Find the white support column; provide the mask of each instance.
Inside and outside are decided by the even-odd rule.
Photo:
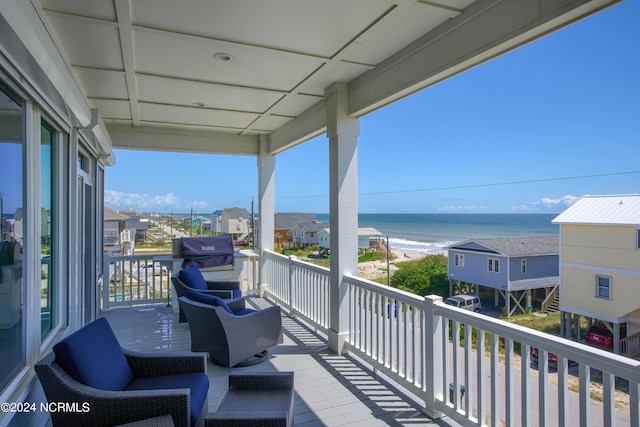
[[[348,116],[348,86],[343,83],[335,83],[325,90],[325,96],[327,100],[327,134],[329,141],[330,177],[330,249],[331,253],[330,264],[330,291],[329,348],[338,354],[343,352],[345,339],[348,333],[348,319],[349,311],[346,286],[341,283],[345,274],[357,275],[358,227],[357,157],[357,141],[359,134],[359,120]]]
[[[274,247],[275,218],[274,220],[275,208],[275,179],[274,175],[275,169],[275,156],[268,155],[268,139],[266,135],[259,135],[259,154],[257,158],[258,174],[258,188],[259,232],[259,250],[261,254],[267,249],[272,250]],[[266,284],[264,265],[264,257],[261,255],[259,263],[259,282],[260,296],[264,295],[262,286]]]

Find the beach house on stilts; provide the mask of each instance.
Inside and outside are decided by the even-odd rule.
[[[450,284],[450,294],[474,292],[479,295],[481,290],[492,291],[495,306],[504,306],[505,315],[511,315],[517,312],[526,312],[531,310],[535,304],[536,308],[547,309],[550,303],[554,301],[557,295],[559,282],[559,240],[557,236],[541,236],[539,237],[493,238],[468,240],[448,246],[448,268]]]

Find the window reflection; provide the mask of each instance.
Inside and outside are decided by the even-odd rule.
[[[44,339],[54,327],[57,321],[56,298],[57,294],[55,283],[56,276],[54,270],[55,265],[54,236],[54,206],[52,198],[55,193],[53,189],[54,181],[54,153],[55,131],[44,120],[41,124],[41,143],[40,147],[41,161],[41,229],[40,237],[41,249],[41,338]]]
[[[0,227],[1,231],[0,242],[0,390],[4,389],[23,364],[23,339],[22,304],[23,286],[22,272],[23,212],[23,196],[24,192],[23,167],[24,136],[22,103],[13,93],[0,84]]]

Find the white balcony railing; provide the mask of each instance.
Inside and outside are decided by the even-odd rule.
[[[264,262],[264,272],[269,294],[289,310],[291,315],[300,316],[320,331],[327,332],[329,325],[329,269],[300,261],[295,258],[281,255],[266,250],[262,255]]]
[[[591,426],[640,425],[640,362],[490,317],[446,305],[437,296],[421,297],[353,276],[346,276],[343,281],[349,308],[349,333],[345,348],[423,400],[426,413],[434,417],[446,415],[463,425],[513,426],[518,425],[572,425]],[[329,270],[266,251],[263,260],[267,293],[297,315],[301,316],[320,329],[327,330],[329,323]],[[531,363],[531,350],[534,346],[538,350],[539,364]],[[549,360],[557,361],[557,370],[550,368]]]
[[[167,261],[159,261],[157,255],[105,255],[105,266],[108,266],[108,277],[104,281],[105,285],[102,294],[102,308],[107,310],[111,307],[128,306],[139,304],[168,303],[172,286],[170,278],[172,273],[172,265],[169,254],[166,254]]]
[[[112,307],[117,307],[146,304],[168,303],[172,300],[173,286],[171,280],[171,274],[181,268],[182,260],[167,253],[151,255],[104,255],[104,263],[107,277],[103,281],[104,285],[102,291],[102,309],[107,310]],[[206,278],[212,280],[239,280],[241,290],[246,294],[254,294],[258,293],[257,284],[257,266],[258,256],[252,252],[243,251],[234,253],[234,266],[214,267],[202,270]]]

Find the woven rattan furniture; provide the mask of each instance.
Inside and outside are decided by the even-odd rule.
[[[36,364],[35,369],[46,396],[48,402],[63,402],[79,410],[50,412],[53,426],[75,426],[90,427],[113,426],[171,414],[175,427],[201,426],[208,411],[208,395],[209,380],[206,374],[206,354],[169,354],[163,353],[145,354],[129,352],[121,349],[106,320],[102,317],[70,335],[54,346],[54,350]]]
[[[266,360],[267,350],[272,347],[283,342],[281,313],[279,306],[273,306],[263,310],[251,311],[241,310],[239,315],[229,312],[226,307],[216,306],[194,301],[186,297],[179,297],[178,301],[188,320],[191,334],[191,351],[201,351],[209,353],[212,362],[227,367],[244,366]]]
[[[240,283],[237,281],[206,281],[195,265],[189,268],[181,270],[173,275],[171,279],[175,289],[177,297],[187,297],[187,292],[199,292],[214,295],[224,299],[226,303],[236,311],[239,309],[241,304],[243,308],[244,302],[238,302],[242,297],[242,293],[240,289]],[[187,321],[182,308],[180,308],[179,317],[179,322],[183,323]]]
[[[275,372],[255,373],[233,374],[229,376],[229,389],[217,411],[208,415],[205,420],[205,427],[243,427],[247,426],[258,427],[289,427],[293,425],[294,383],[294,372]]]

